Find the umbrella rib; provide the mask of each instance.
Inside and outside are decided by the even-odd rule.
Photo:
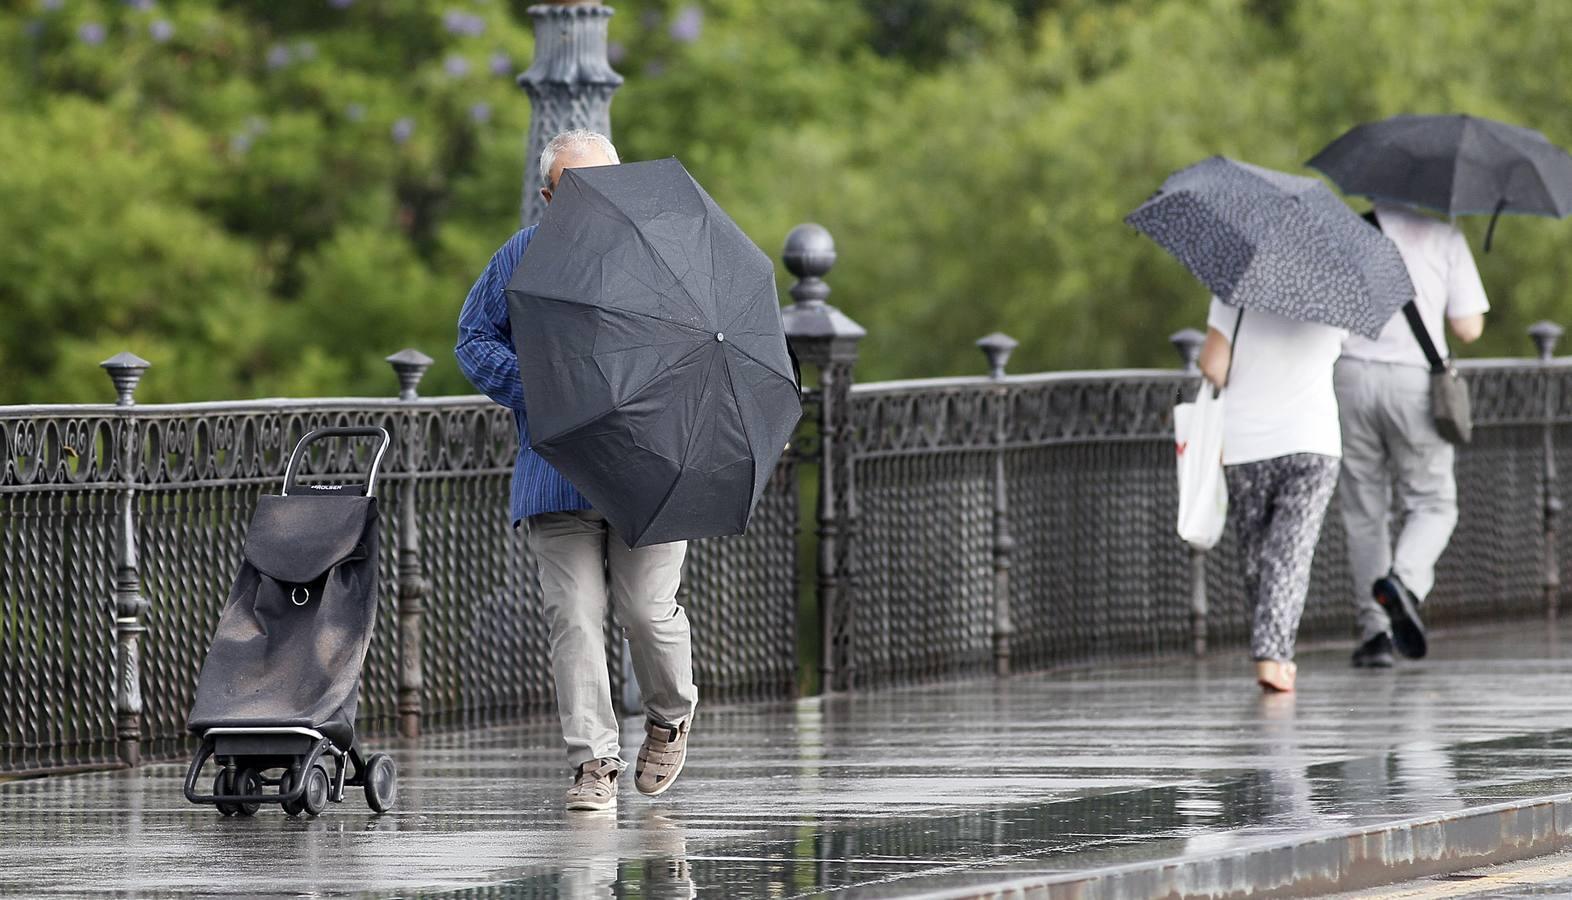
[[[687,285],[676,276],[669,263],[648,239],[638,224],[606,195],[592,186],[586,184],[587,188],[602,200],[624,220],[649,253],[651,257],[658,261],[672,279],[681,289],[702,319],[704,308],[688,289]]]
[[[1474,132],[1466,116],[1457,120],[1458,134],[1457,139],[1451,150],[1450,165],[1447,170],[1448,182],[1446,212],[1448,216],[1457,216],[1458,196],[1460,185],[1458,174],[1463,158],[1463,146]]]
[[[722,360],[725,367],[726,378],[738,411],[738,418],[744,438],[748,448],[750,459],[754,461],[754,478],[757,479],[757,466],[758,454],[747,424],[747,418],[742,413],[741,402],[738,396],[736,383],[729,358],[726,354],[722,353]],[[759,486],[755,483],[750,482],[750,501]]]
[[[705,349],[708,343],[698,345],[692,350],[665,367],[636,388],[628,392],[623,400],[606,409],[596,411],[593,415],[582,421],[569,426],[539,442],[559,441],[588,426],[608,414],[619,410],[638,397],[640,392],[647,388],[665,373]]]
[[[690,432],[688,443],[683,452],[682,459],[678,461],[678,471],[665,493],[655,506],[650,518],[652,524],[661,514],[683,478],[687,460],[699,430],[696,426]],[[701,399],[709,386],[714,367],[713,360],[705,374],[705,379],[701,393]]]
[[[710,226],[712,208],[717,209],[712,199],[708,199],[699,188],[696,181],[692,181],[693,185],[699,194],[704,207],[704,223],[706,232],[710,234],[711,252],[711,277],[712,291],[716,282],[718,267],[716,263],[716,245],[713,232]],[[745,305],[739,311],[724,323],[721,330],[729,331],[738,319],[752,308]],[[768,280],[768,285],[772,299],[774,300],[776,288],[772,272]],[[753,297],[748,299],[756,303],[758,295],[765,292],[762,287]],[[756,247],[744,232],[742,234],[746,244]],[[719,297],[712,297],[716,302],[717,315],[720,310]],[[738,227],[739,234],[741,232],[740,226]]]
[[[679,464],[685,466],[700,429],[696,427],[691,429],[688,441]],[[700,407],[702,408],[704,400],[713,377],[714,361],[705,370],[705,379],[701,388],[700,397]],[[674,486],[676,481],[681,479],[680,471],[678,479],[674,480]],[[724,358],[724,353],[720,353],[721,357]]]
[[[651,314],[614,307],[605,306],[573,298],[537,293],[531,291],[530,295],[543,300],[590,308],[602,313],[647,319],[671,326],[688,330],[709,337],[713,337],[713,332],[709,329],[691,325]]]
[[[1482,127],[1470,133],[1477,133],[1476,142],[1487,139],[1496,146],[1519,158],[1533,174],[1544,190],[1546,197],[1554,204],[1555,200],[1554,193],[1539,172],[1536,160],[1526,152],[1509,141],[1489,130]],[[1545,215],[1532,209],[1518,210],[1507,208],[1498,211],[1493,208],[1486,210],[1458,210],[1453,215],[1519,214],[1530,215]],[[1497,201],[1506,200],[1511,201],[1503,187],[1497,190]],[[1499,172],[1498,167],[1492,167],[1492,174]]]
[[[1539,168],[1539,161],[1531,156],[1524,154],[1527,167],[1541,186],[1552,208],[1556,214],[1554,217],[1559,218],[1566,216],[1560,210],[1555,191],[1552,190]]]
[[[725,324],[725,330],[730,331],[738,320],[753,309],[759,302],[759,298],[767,293],[773,302],[778,303],[776,294],[777,288],[772,274],[767,283],[762,285],[741,307]]]
[[[1528,162],[1530,170],[1534,172],[1535,178],[1539,177],[1531,157],[1512,144],[1482,126],[1464,132],[1466,136],[1472,135],[1476,144],[1488,141],[1497,149],[1503,148],[1511,155],[1515,155]],[[1488,170],[1498,178],[1495,188],[1496,199],[1498,203],[1503,200],[1510,200],[1499,180],[1500,168],[1492,165]],[[1453,215],[1470,215],[1499,214],[1493,206],[1489,210],[1456,209],[1449,211]],[[1461,162],[1462,157],[1460,140],[1453,174],[1456,178],[1456,165]],[[1546,189],[1547,196],[1553,197],[1543,179],[1539,179],[1542,187]],[[1518,213],[1518,210],[1502,209],[1500,213]],[[1524,210],[1521,214],[1538,214],[1530,210]],[[1454,208],[1456,205],[1455,200],[1456,184],[1454,184]]]
[[[775,370],[767,363],[750,353],[735,342],[727,342],[739,353],[757,364],[766,371],[792,385],[796,384],[795,378],[787,376],[782,373]]]

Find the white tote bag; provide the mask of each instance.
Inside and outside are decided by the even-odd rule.
[[[1196,549],[1208,551],[1218,543],[1224,529],[1227,511],[1227,492],[1222,463],[1222,450],[1225,404],[1223,392],[1215,392],[1209,383],[1203,381],[1195,402],[1177,404],[1173,411],[1179,496],[1177,530],[1182,539]]]

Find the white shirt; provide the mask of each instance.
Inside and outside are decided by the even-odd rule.
[[[1416,292],[1416,304],[1437,351],[1444,358],[1448,356],[1443,319],[1468,317],[1486,312],[1490,308],[1479,274],[1465,238],[1455,226],[1398,206],[1378,203],[1374,211],[1384,233],[1395,243],[1405,263]],[[1344,345],[1344,355],[1354,359],[1426,367],[1430,366],[1401,309],[1386,324],[1377,340],[1371,340],[1355,333]]]
[[[1232,366],[1225,392],[1223,464],[1231,465],[1302,453],[1341,457],[1341,437],[1332,372],[1349,332],[1324,325],[1298,321],[1264,310],[1246,310],[1232,350]],[[1213,297],[1207,325],[1232,340],[1240,310]]]

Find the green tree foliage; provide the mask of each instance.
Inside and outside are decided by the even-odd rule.
[[[384,354],[413,344],[440,358],[428,389],[469,392],[450,358],[456,311],[473,276],[517,224],[521,136],[528,123],[527,103],[511,80],[533,51],[529,29],[504,6],[485,3],[447,7],[418,0],[188,3],[52,0],[0,15],[0,44],[9,69],[0,76],[0,372],[6,402],[105,399],[107,383],[95,363],[120,349],[131,348],[155,363],[138,396],[148,400],[204,399],[282,394],[387,393],[391,388]]]
[[[628,79],[613,105],[615,136],[627,159],[676,155],[772,255],[791,226],[813,219],[833,230],[840,250],[832,300],[868,327],[861,379],[980,372],[972,338],[1002,328],[1023,341],[1011,369],[1170,365],[1169,332],[1201,322],[1205,294],[1180,266],[1121,222],[1172,170],[1216,152],[1295,172],[1321,146],[1357,122],[1403,112],[1470,112],[1537,127],[1563,146],[1572,142],[1560,89],[1572,73],[1572,4],[1509,0],[792,0],[613,0],[613,61]],[[106,399],[110,389],[95,363],[126,347],[156,363],[138,396],[152,401],[311,394],[387,394],[394,388],[382,355],[412,345],[436,357],[425,392],[469,392],[449,353],[462,296],[491,253],[516,228],[529,104],[512,80],[533,52],[525,0],[184,0],[12,0],[0,16],[0,403]],[[1523,355],[1522,327],[1539,317],[1567,321],[1568,223],[1514,218],[1500,224],[1494,253],[1478,257],[1496,308],[1479,354]],[[1477,249],[1487,223],[1464,222]]]

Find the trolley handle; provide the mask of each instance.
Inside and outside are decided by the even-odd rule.
[[[329,427],[312,430],[300,439],[292,452],[284,474],[284,483],[281,495],[287,496],[291,487],[300,485],[295,479],[299,463],[309,445],[315,442],[335,438],[369,437],[380,438],[379,445],[372,459],[364,490],[364,497],[374,496],[375,481],[380,464],[391,442],[391,436],[385,428],[378,426],[360,426],[356,427]]]

